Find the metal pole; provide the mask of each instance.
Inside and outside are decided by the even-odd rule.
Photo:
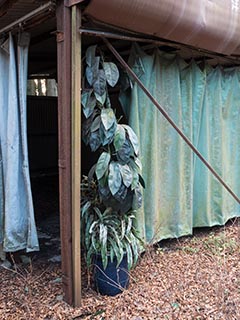
[[[2,33],[6,33],[17,27],[21,26],[26,23],[26,21],[30,20],[42,13],[43,13],[46,11],[53,11],[53,8],[55,8],[55,6],[52,1],[50,1],[45,4],[27,14],[17,20],[13,22],[7,26],[1,29],[0,30],[0,36]]]
[[[72,68],[71,66],[72,74],[72,135],[71,133],[72,141],[72,235],[73,279],[73,287],[74,303],[75,307],[79,307],[81,304],[81,256],[80,233],[81,228],[80,225],[80,214],[81,210],[80,205],[80,190],[81,168],[81,36],[78,30],[81,19],[81,13],[79,8],[76,4],[72,8]]]
[[[166,40],[161,40],[148,38],[138,37],[137,34],[130,35],[126,34],[121,34],[113,32],[98,30],[91,29],[87,28],[82,28],[82,27],[79,29],[80,33],[81,33],[92,36],[116,39],[121,40],[140,42],[147,43],[157,46],[170,46],[174,48],[178,49],[182,47],[186,48],[190,50],[211,58],[215,58],[217,57],[229,63],[240,64],[240,59],[227,57],[220,54],[215,54],[203,49],[197,49],[189,45],[179,44],[175,42],[170,42]]]
[[[240,199],[231,189],[218,174],[201,154],[191,142],[178,127],[160,104],[158,102],[151,94],[141,81],[128,65],[122,58],[115,49],[106,38],[102,38],[105,43],[109,49],[124,68],[129,73],[139,86],[144,92],[165,118],[177,132],[188,145],[192,150],[205,165],[212,173],[215,177],[224,187],[232,196],[240,205]]]
[[[73,305],[73,277],[72,254],[72,211],[71,168],[71,91],[72,93],[71,84],[71,10],[64,6],[64,1],[62,0],[58,5],[56,14],[57,20],[57,47],[58,69],[58,135],[59,139],[58,143],[59,149],[59,193],[60,215],[61,254],[62,262],[62,281],[64,296],[64,300],[69,304]]]

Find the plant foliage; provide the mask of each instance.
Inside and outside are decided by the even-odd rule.
[[[82,211],[84,244],[87,251],[87,261],[89,266],[94,253],[101,253],[103,264],[106,268],[109,256],[112,260],[115,255],[119,265],[125,251],[128,257],[128,264],[129,268],[135,263],[138,256],[138,250],[139,242],[133,222],[135,217],[135,210],[141,207],[142,199],[141,186],[144,186],[144,181],[140,174],[141,164],[139,157],[139,147],[138,138],[130,126],[118,123],[114,111],[111,106],[111,103],[108,91],[108,85],[113,87],[118,83],[119,77],[119,72],[117,66],[112,62],[105,61],[102,54],[97,55],[97,46],[91,46],[86,50],[85,88],[82,93],[82,106],[85,119],[82,126],[83,130],[82,133],[83,141],[90,147],[93,152],[98,151],[99,157],[97,162],[90,171],[88,178],[82,186]]]

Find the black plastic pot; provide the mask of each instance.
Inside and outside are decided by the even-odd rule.
[[[95,287],[98,292],[103,295],[114,296],[120,293],[129,286],[129,274],[127,266],[127,255],[125,254],[119,266],[117,268],[117,261],[115,258],[112,263],[109,258],[108,264],[105,271],[103,267],[101,255],[96,255],[94,261],[94,281]]]

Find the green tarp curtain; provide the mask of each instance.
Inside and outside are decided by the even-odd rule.
[[[173,238],[191,234],[194,227],[222,225],[229,219],[240,215],[240,206],[213,176],[209,170],[205,167],[157,109],[136,83],[132,83],[132,88],[121,95],[121,100],[130,124],[138,135],[140,141],[143,169],[142,173],[146,183],[143,200],[143,207],[138,213],[138,227],[147,242],[155,242],[165,238]],[[226,69],[220,67],[213,68],[203,64],[200,68],[194,60],[188,64],[174,54],[164,53],[156,49],[153,54],[149,55],[140,50],[138,46],[134,45],[129,61],[131,66],[143,83],[160,103],[175,122],[202,154],[229,185],[235,193],[240,194],[240,167],[238,162],[240,157],[240,72],[238,68]]]

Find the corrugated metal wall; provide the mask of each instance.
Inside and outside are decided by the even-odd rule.
[[[27,103],[27,114],[28,136],[28,145],[30,168],[31,173],[53,173],[57,172],[58,168],[58,131],[57,108],[57,97],[33,96],[28,96]]]

